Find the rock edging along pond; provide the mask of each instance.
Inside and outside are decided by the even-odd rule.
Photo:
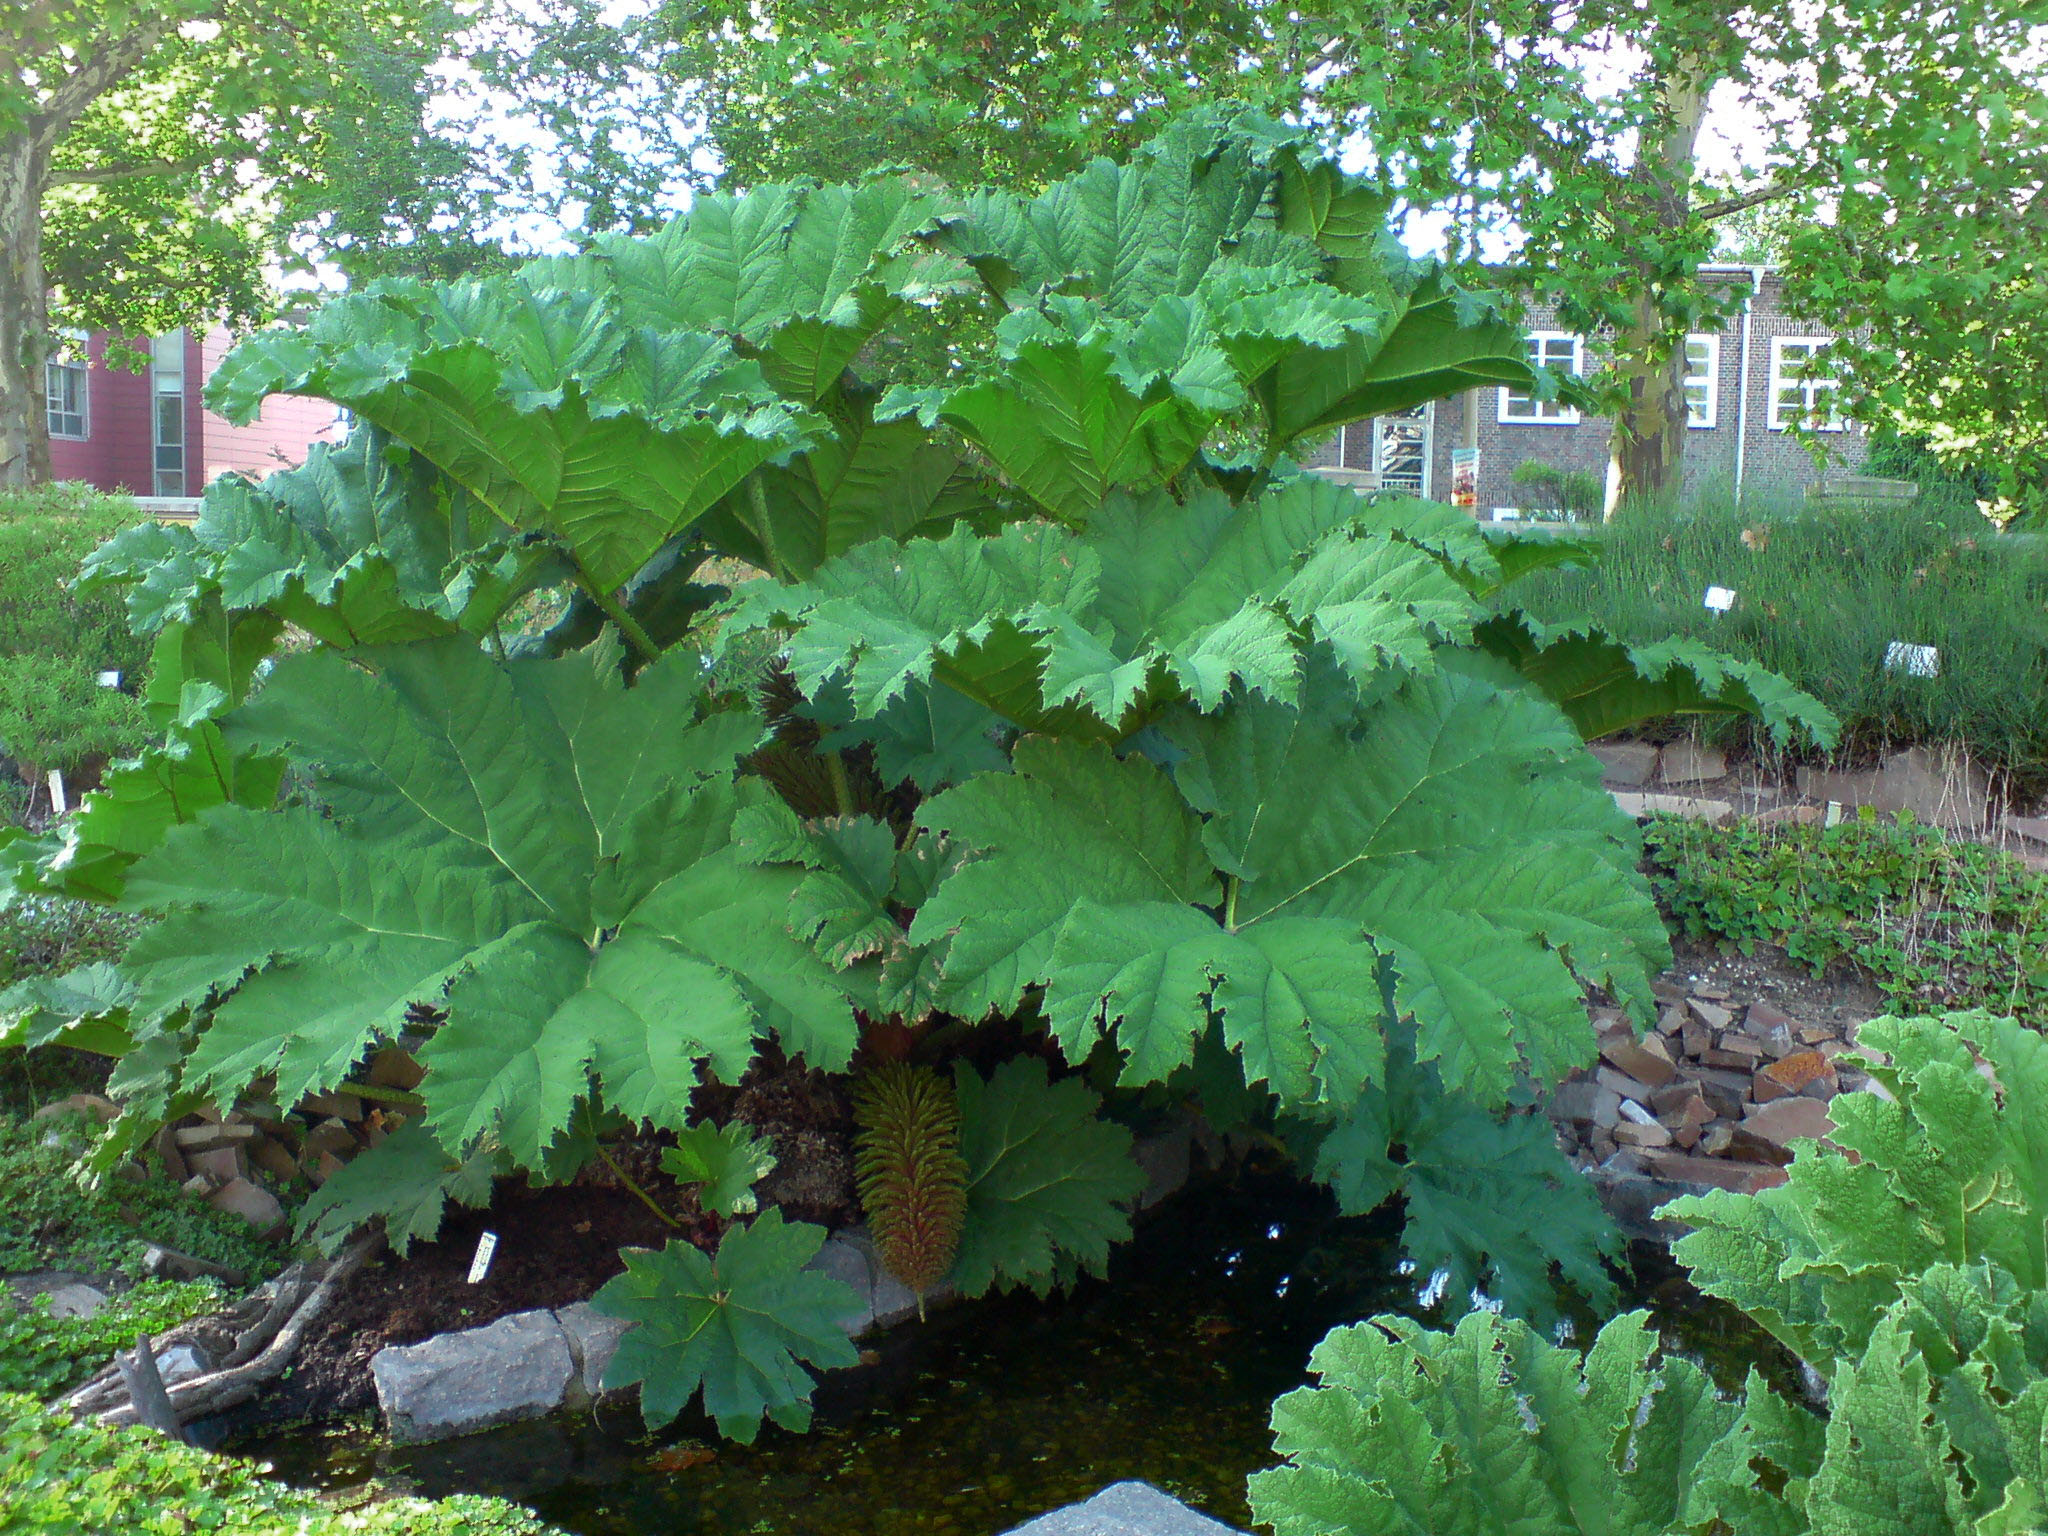
[[[420,1443],[452,1437],[588,1404],[601,1395],[603,1373],[630,1323],[601,1315],[585,1301],[565,1307],[513,1313],[480,1327],[442,1333],[417,1344],[386,1346],[369,1362],[379,1407],[391,1439],[400,1443]],[[858,1303],[841,1322],[850,1338],[919,1316],[919,1297],[885,1269],[865,1228],[856,1225],[834,1233],[806,1267],[829,1274],[852,1288]],[[1149,1209],[1184,1187],[1190,1174],[1193,1128],[1187,1125],[1137,1142],[1132,1154],[1147,1174],[1147,1183],[1132,1205],[1133,1215]],[[944,1284],[925,1294],[926,1307],[952,1299],[952,1290]]]

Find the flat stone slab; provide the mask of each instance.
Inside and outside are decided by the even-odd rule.
[[[579,1302],[556,1311],[554,1315],[567,1340],[580,1372],[581,1397],[593,1401],[602,1395],[602,1378],[625,1334],[635,1324],[598,1313],[588,1302]]]
[[[1199,1513],[1148,1484],[1138,1481],[1115,1483],[1087,1501],[1039,1517],[1008,1532],[1005,1536],[1243,1536],[1240,1532]]]
[[[416,1345],[385,1347],[372,1358],[371,1367],[380,1406],[394,1442],[422,1442],[452,1437],[501,1424],[545,1415],[563,1402],[578,1369],[566,1333],[551,1312],[540,1310],[509,1315],[483,1327],[442,1334]]]

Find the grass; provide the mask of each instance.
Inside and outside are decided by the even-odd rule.
[[[1770,667],[1828,704],[1844,720],[1844,754],[1858,758],[1912,742],[1965,741],[1988,763],[2037,783],[2048,774],[2048,542],[1999,535],[1958,497],[1906,508],[1738,508],[1724,500],[1627,511],[1605,530],[1603,557],[1593,566],[1540,572],[1511,588],[1507,598],[1546,620],[1591,617],[1634,643],[1685,635]],[[1938,647],[1940,676],[1921,679],[1884,668],[1885,649],[1894,640]],[[1703,608],[1708,585],[1735,588],[1738,601],[1725,616]],[[1717,723],[1709,733],[1741,740],[1748,729],[1739,723]]]
[[[1653,887],[1670,917],[1694,939],[1730,942],[1749,954],[1758,943],[1775,943],[1818,976],[1837,961],[1848,961],[1869,974],[1892,1005],[1907,1013],[1981,1007],[2048,1029],[2048,877],[1996,849],[1948,837],[1905,816],[1885,819],[1867,811],[1832,828],[1744,821],[1724,828],[1684,818],[1659,817],[1644,837]]]
[[[103,495],[75,485],[60,485],[0,495],[0,755],[12,758],[39,777],[53,767],[69,773],[91,760],[133,754],[149,736],[140,702],[125,689],[140,684],[148,662],[148,643],[130,633],[121,601],[109,595],[81,597],[70,588],[83,558],[106,539],[143,518],[131,498]],[[121,691],[101,687],[95,677],[103,668],[121,671],[125,682]]]

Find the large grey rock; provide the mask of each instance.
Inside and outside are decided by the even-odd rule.
[[[1989,815],[1989,784],[1986,775],[1966,754],[1954,749],[1915,747],[1890,755],[1875,772],[1844,772],[1802,768],[1796,774],[1798,792],[1809,799],[1837,802],[1847,807],[1866,806],[1885,812],[1907,811],[1922,821],[1954,830],[1975,831],[1981,828]]]
[[[191,1344],[179,1344],[158,1352],[156,1358],[159,1376],[166,1387],[209,1373],[213,1367],[208,1357]]]
[[[886,1269],[864,1227],[855,1226],[840,1230],[829,1238],[806,1268],[827,1273],[851,1286],[860,1302],[841,1322],[849,1336],[857,1337],[872,1327],[886,1327],[921,1315],[917,1295]],[[925,1294],[924,1309],[952,1299],[955,1292],[944,1283]]]
[[[1601,762],[1603,780],[1611,786],[1636,787],[1648,783],[1654,775],[1659,759],[1659,747],[1649,743],[1636,741],[1593,742],[1588,749]]]
[[[1662,782],[1670,785],[1689,784],[1718,780],[1727,774],[1726,756],[1721,749],[1686,738],[1663,747],[1659,760],[1658,775]]]
[[[634,1325],[628,1321],[600,1314],[585,1301],[555,1311],[554,1315],[564,1334],[578,1369],[577,1381],[572,1384],[571,1397],[586,1401],[595,1400],[602,1394],[602,1378],[623,1336]]]
[[[1146,1176],[1147,1182],[1128,1207],[1134,1215],[1149,1210],[1182,1189],[1190,1176],[1194,1132],[1192,1124],[1184,1123],[1168,1133],[1137,1139],[1131,1153]]]
[[[1235,1529],[1200,1514],[1148,1484],[1136,1480],[1113,1484],[1088,1501],[1046,1514],[1012,1530],[1005,1536],[1241,1536]]]
[[[542,1416],[561,1404],[577,1373],[568,1338],[551,1312],[532,1311],[506,1316],[484,1327],[439,1335],[418,1345],[386,1347],[373,1357],[370,1367],[391,1438],[402,1443],[438,1440],[513,1421]]]
[[[106,1305],[108,1297],[95,1287],[80,1282],[60,1286],[48,1292],[50,1315],[54,1318],[88,1319],[94,1316]]]

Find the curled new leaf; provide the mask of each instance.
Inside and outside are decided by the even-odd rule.
[[[676,1145],[663,1153],[662,1168],[679,1182],[697,1185],[697,1198],[703,1208],[724,1216],[753,1215],[758,1205],[753,1186],[775,1168],[777,1160],[770,1143],[751,1135],[746,1126],[736,1123],[723,1127],[705,1122],[676,1131]]]

